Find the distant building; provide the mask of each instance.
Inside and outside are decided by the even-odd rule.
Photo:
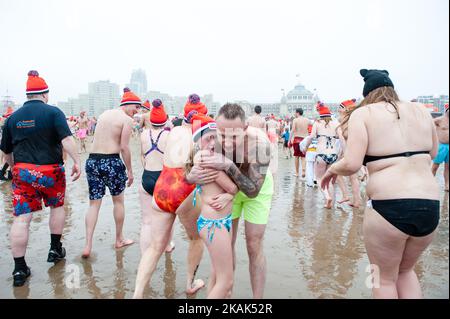
[[[89,105],[87,110],[90,116],[98,116],[106,110],[116,108],[120,105],[121,95],[120,89],[118,84],[112,83],[108,80],[109,81],[99,81],[88,84]]]
[[[132,71],[130,82],[127,86],[129,87],[131,91],[138,95],[141,99],[142,98],[147,94],[148,87],[147,82],[147,77],[145,71],[142,69],[138,69]]]
[[[436,108],[438,112],[444,112],[444,105],[449,102],[449,96],[447,95],[438,95],[440,96],[434,95],[422,95],[424,96],[419,96],[414,100],[417,100],[417,102],[422,103],[428,105],[432,105]]]
[[[14,111],[16,108],[16,106],[13,100],[11,99],[14,97],[7,95],[6,96],[2,96],[2,100],[0,100],[0,105],[1,109],[0,110],[1,114],[0,115],[5,113],[7,110],[7,109],[11,107]]]
[[[298,83],[292,90],[288,92],[285,102],[287,105],[287,110],[288,114],[280,114],[282,116],[295,113],[296,108],[302,108],[304,112],[304,116],[312,118],[316,116],[316,112],[315,107],[316,104],[319,100],[318,95],[314,93],[305,88],[305,87],[302,83]]]
[[[272,114],[279,117],[292,116],[298,108],[303,108],[305,117],[314,118],[318,115],[315,109],[315,105],[320,100],[317,94],[310,91],[301,83],[298,83],[293,89],[289,91],[287,95],[284,94],[284,91],[279,103],[253,103],[246,101],[234,101],[243,107],[247,117],[253,115],[255,105],[260,105],[262,109],[262,115],[264,116]],[[339,104],[335,103],[327,104],[334,110],[337,111]]]
[[[120,94],[119,85],[108,81],[96,81],[88,84],[88,94],[81,94],[76,98],[69,98],[67,102],[58,102],[57,105],[66,115],[66,116],[77,115],[82,111],[86,111],[89,117],[93,116],[97,117],[106,110],[115,108],[120,105]]]

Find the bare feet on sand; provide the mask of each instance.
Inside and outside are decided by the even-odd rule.
[[[347,197],[346,197],[341,200],[337,201],[338,204],[342,204],[342,203],[350,201],[351,200]]]
[[[195,294],[196,292],[205,286],[205,285],[204,281],[200,279],[195,279],[191,286],[186,289],[186,293],[189,295]]]
[[[332,207],[332,199],[327,199],[326,201],[326,205],[325,203],[324,208],[329,209],[333,208]]]
[[[132,244],[134,243],[134,241],[130,239],[123,239],[119,241],[116,241],[115,246],[116,249],[119,249]]]
[[[82,258],[89,258],[91,253],[92,247],[90,246],[86,246],[83,251],[82,254]]]
[[[175,249],[175,245],[173,241],[171,241],[168,245],[165,250],[166,253],[170,253]]]
[[[349,205],[350,206],[354,208],[359,208],[360,207],[360,203],[358,202],[350,202]]]

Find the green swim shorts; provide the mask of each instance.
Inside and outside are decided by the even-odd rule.
[[[243,212],[245,221],[255,224],[267,224],[271,207],[271,204],[273,192],[273,179],[272,174],[268,171],[261,189],[257,197],[253,198],[249,198],[241,191],[238,192],[235,197],[233,202],[232,213],[232,219],[240,218]]]

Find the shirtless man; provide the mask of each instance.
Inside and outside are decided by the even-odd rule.
[[[300,149],[299,145],[303,139],[309,135],[308,130],[308,126],[310,122],[307,118],[303,117],[303,109],[299,108],[300,109],[296,109],[296,115],[295,113],[296,118],[292,121],[291,144],[293,145],[295,161],[295,176],[298,177],[299,175],[299,158],[301,158],[302,172],[302,178],[306,177],[305,176],[305,172],[306,166],[305,155]]]
[[[127,180],[128,188],[133,182],[133,174],[131,162],[131,155],[129,147],[129,142],[132,129],[132,118],[138,111],[141,106],[141,100],[126,87],[119,109],[108,110],[100,115],[94,136],[92,147],[92,152],[86,162],[86,172],[89,188],[90,206],[85,220],[86,226],[86,245],[82,254],[82,258],[88,258],[91,253],[93,236],[98,217],[99,212],[106,187],[108,188],[112,197],[114,208],[114,216],[116,227],[115,249],[120,248],[132,244],[132,240],[124,238],[122,232],[124,220],[124,192]],[[122,156],[124,163],[120,157],[119,152]]]
[[[449,190],[449,107],[448,102],[444,107],[446,112],[442,116],[435,119],[434,120],[439,141],[439,149],[438,153],[436,157],[433,161],[432,170],[433,175],[435,176],[440,164],[444,162],[444,171],[445,191],[448,192]]]
[[[264,130],[266,126],[266,122],[264,118],[261,115],[262,108],[258,105],[256,105],[254,109],[255,114],[254,114],[247,119],[248,126],[255,127]]]
[[[81,111],[83,112],[80,112],[80,117],[78,121],[78,128],[77,135],[80,141],[80,147],[82,152],[86,152],[86,139],[88,134],[89,120],[87,116],[85,111]]]
[[[236,266],[235,250],[234,248],[238,231],[239,218],[244,214],[245,226],[245,236],[250,265],[249,266],[251,283],[254,299],[263,298],[266,275],[266,262],[263,250],[263,239],[270,212],[273,189],[273,178],[269,169],[270,157],[270,143],[265,133],[252,127],[248,127],[245,123],[245,114],[242,108],[236,104],[226,104],[220,110],[217,117],[218,139],[223,153],[212,155],[203,153],[200,163],[201,167],[225,171],[238,187],[239,191],[234,199],[232,212],[233,226],[233,245],[234,267]],[[202,178],[198,178],[193,169],[190,174],[190,178],[195,179],[197,184],[206,184]]]

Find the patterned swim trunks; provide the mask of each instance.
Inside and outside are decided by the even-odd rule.
[[[118,154],[96,154],[92,153],[86,161],[85,170],[86,172],[89,190],[89,196],[90,200],[97,200],[102,198],[105,194],[106,187],[108,187],[111,195],[114,196],[120,195],[125,189],[127,179],[126,168]]]
[[[53,208],[63,206],[64,202],[66,183],[64,166],[60,164],[40,165],[25,163],[15,163],[12,173],[13,177],[12,182],[14,215],[16,216],[42,210],[42,198],[46,207],[51,207]]]

